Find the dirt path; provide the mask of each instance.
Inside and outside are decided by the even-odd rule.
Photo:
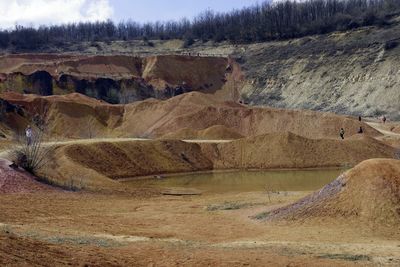
[[[136,141],[143,142],[155,140],[156,139],[134,138],[97,138],[93,139],[84,139],[60,141],[56,141],[44,142],[43,145],[48,147],[51,146],[67,145],[78,144],[88,144],[106,142],[123,142]],[[231,140],[205,140],[198,139],[194,140],[182,140],[182,141],[190,143],[224,143],[233,141]],[[7,149],[0,152],[0,158],[9,158],[10,154],[11,153],[13,149]]]
[[[381,123],[375,122],[367,122],[368,125],[374,128],[386,136],[394,137],[399,138],[400,138],[400,134],[389,131],[384,129],[384,128],[386,125]]]

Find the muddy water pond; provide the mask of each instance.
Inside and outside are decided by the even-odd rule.
[[[326,169],[322,170],[290,170],[268,171],[246,171],[224,172],[202,173],[172,176],[161,179],[153,178],[141,180],[134,180],[123,182],[128,185],[138,187],[167,188],[194,188],[204,192],[213,193],[238,192],[265,191],[313,191],[321,188],[335,179],[345,170],[342,169]]]

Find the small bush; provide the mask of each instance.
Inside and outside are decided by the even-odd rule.
[[[50,161],[50,154],[54,149],[52,145],[44,145],[41,134],[38,134],[32,138],[31,145],[26,142],[21,143],[14,149],[13,154],[13,162],[20,167],[33,174],[35,174]],[[23,140],[24,138],[19,139]]]

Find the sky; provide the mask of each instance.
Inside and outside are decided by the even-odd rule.
[[[36,27],[42,25],[54,25],[72,22],[89,21],[102,21],[110,19],[116,22],[130,20],[140,22],[175,20],[185,17],[189,19],[207,9],[209,9],[219,12],[225,12],[263,2],[263,0],[0,0],[0,28],[5,29],[13,28],[15,25],[32,26]]]

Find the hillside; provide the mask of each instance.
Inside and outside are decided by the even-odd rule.
[[[254,105],[266,105],[287,108],[297,108],[330,111],[337,113],[377,117],[376,116],[385,115],[393,119],[400,119],[400,93],[398,89],[400,82],[398,73],[400,53],[399,41],[400,37],[400,25],[396,22],[393,26],[381,28],[377,27],[368,27],[342,33],[338,32],[326,35],[318,35],[294,40],[250,45],[238,51],[236,55],[241,58],[242,68],[245,72],[247,82],[242,91],[244,100]]]
[[[194,90],[213,94],[228,100],[242,101],[251,105],[264,105],[281,108],[318,110],[358,116],[375,116],[385,115],[390,119],[395,120],[400,118],[399,104],[400,98],[398,71],[400,52],[400,27],[398,17],[393,17],[390,25],[383,27],[365,27],[353,30],[322,35],[316,35],[285,41],[274,41],[252,44],[207,43],[195,42],[192,46],[185,48],[182,41],[167,41],[153,40],[154,46],[146,46],[140,41],[118,41],[107,43],[98,42],[94,51],[89,43],[83,43],[79,51],[82,55],[63,54],[64,51],[78,53],[75,46],[66,47],[50,55],[38,55],[32,54],[4,56],[0,58],[0,88],[23,92],[24,89],[39,94],[38,88],[51,87],[53,94],[62,94],[74,92],[84,93],[114,103],[122,103],[145,99],[150,97],[167,98],[188,91]],[[130,54],[134,52],[135,56],[114,56],[111,54]],[[92,56],[103,52],[108,56]],[[232,72],[226,69],[229,65],[233,68]],[[148,55],[170,55],[152,57]]]
[[[51,163],[49,167],[41,171],[41,175],[59,184],[63,184],[69,180],[81,178],[86,186],[95,189],[111,187],[115,185],[114,180],[144,176],[188,172],[218,170],[247,169],[307,168],[340,167],[353,166],[364,160],[371,158],[393,158],[395,152],[394,148],[372,138],[366,137],[349,139],[345,141],[320,139],[310,139],[298,136],[291,133],[276,133],[241,139],[225,143],[190,143],[178,140],[119,141],[118,139],[103,141],[69,144],[60,144],[51,156]]]
[[[343,218],[347,220],[353,219],[366,222],[371,226],[380,227],[381,225],[398,227],[400,220],[400,215],[399,211],[400,205],[399,191],[400,181],[400,162],[397,160],[383,159],[373,159],[362,162],[352,169],[343,174],[334,181],[315,193],[290,205],[271,212],[267,219],[272,220],[282,219],[284,218],[292,220],[302,220],[336,218],[336,219]]]
[[[25,116],[19,116],[19,121],[26,120],[37,114],[44,114],[49,124],[50,135],[67,138],[122,137],[135,137],[158,138],[176,132],[180,138],[187,139],[192,137],[193,133],[181,133],[186,129],[192,129],[189,131],[200,131],[198,137],[218,139],[232,139],[232,137],[251,136],[273,133],[289,132],[309,138],[330,138],[337,139],[340,128],[346,128],[346,138],[356,134],[361,126],[367,136],[381,136],[378,131],[353,117],[310,111],[252,107],[227,101],[221,101],[210,95],[196,92],[192,92],[174,97],[167,100],[160,100],[150,99],[125,105],[112,105],[77,93],[60,96],[49,96],[25,95],[8,92],[0,95],[0,97],[26,111]],[[221,131],[221,127],[230,129],[231,133],[227,134],[226,129]],[[25,126],[21,122],[20,131]]]

